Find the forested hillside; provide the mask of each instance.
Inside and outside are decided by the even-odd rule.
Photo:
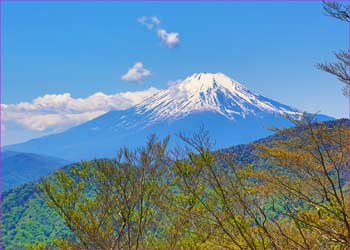
[[[42,177],[47,175],[55,170],[60,167],[62,167],[70,163],[69,161],[59,158],[42,155],[28,153],[9,151],[3,151],[2,154],[2,191],[6,191],[12,188],[14,188],[22,184],[38,180]]]
[[[124,160],[100,160],[84,163],[78,166],[71,165],[38,182],[23,185],[4,193],[2,206],[3,214],[3,242],[6,249],[24,249],[26,245],[34,245],[33,249],[41,249],[44,244],[74,247],[83,243],[96,249],[107,249],[107,242],[114,242],[116,230],[122,225],[132,231],[131,239],[120,232],[120,239],[116,244],[130,244],[130,249],[137,249],[147,242],[147,247],[155,246],[164,247],[168,245],[211,249],[215,244],[221,248],[238,249],[241,245],[248,249],[288,249],[281,246],[298,246],[302,249],[317,249],[322,245],[344,250],[346,246],[346,228],[341,223],[349,223],[348,212],[338,217],[349,208],[342,208],[340,195],[348,197],[349,193],[347,180],[343,177],[347,173],[342,164],[349,164],[348,152],[339,151],[339,141],[345,145],[349,136],[350,120],[343,119],[319,124],[314,124],[310,127],[305,126],[279,131],[274,135],[246,145],[241,145],[211,153],[206,147],[210,145],[205,134],[190,138],[184,138],[190,147],[195,147],[197,151],[177,152],[178,160],[163,158],[165,144],[154,141],[141,152],[140,158],[128,151],[123,151]],[[119,215],[100,217],[111,198],[116,200],[123,191],[135,197],[114,205],[123,214],[126,204],[135,204],[128,220],[132,221],[139,217],[141,224],[140,231],[132,226],[121,223]],[[307,150],[321,150],[323,156],[329,157],[325,163],[328,175],[324,175],[317,160],[307,156]],[[328,148],[317,149],[317,144],[306,144],[299,138],[312,139],[309,129],[322,137]],[[311,203],[289,188],[305,185],[305,191],[315,198]],[[323,179],[320,186],[314,180],[317,176],[339,181],[333,192],[329,183]],[[312,193],[311,186],[317,190],[321,187],[326,188],[325,196]],[[141,218],[137,196],[145,198],[142,203],[145,209]],[[290,204],[301,207],[303,214],[299,215],[293,210],[288,211]],[[291,186],[284,190],[275,181],[281,178]],[[139,184],[145,185],[145,194],[139,196]],[[316,232],[325,236],[321,242],[315,239]],[[78,235],[76,242],[66,223]],[[302,168],[304,160],[308,161],[309,170]],[[102,223],[104,230],[95,227],[98,220]],[[331,168],[333,158],[339,160],[335,167]],[[324,222],[334,226],[332,230],[324,227]],[[82,231],[77,230],[77,221],[82,224]],[[334,175],[341,167],[340,177]],[[301,150],[305,151],[305,159],[301,157]],[[97,239],[90,238],[93,230]],[[307,179],[312,168],[312,179]],[[136,169],[123,167],[137,165]],[[65,190],[64,197],[60,194],[60,190]],[[73,215],[67,218],[63,212]],[[106,245],[97,247],[103,241]],[[51,203],[56,199],[57,205]],[[336,210],[335,217],[331,214]],[[101,219],[107,217],[110,221]],[[168,221],[165,225],[161,221]]]

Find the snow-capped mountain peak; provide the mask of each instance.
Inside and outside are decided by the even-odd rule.
[[[198,90],[204,91],[211,88],[225,88],[231,90],[235,90],[236,88],[238,89],[244,87],[244,86],[228,77],[222,73],[196,73],[188,77],[183,81],[179,83],[178,83],[176,87],[179,87],[187,89],[189,91],[193,90],[196,91],[200,91]]]
[[[8,146],[4,149],[14,151],[38,153],[61,157],[74,160],[88,159],[114,156],[117,149],[123,146],[135,148],[145,144],[149,135],[154,134],[161,138],[168,135],[173,135],[170,148],[182,142],[175,135],[182,133],[192,136],[203,125],[215,142],[215,148],[221,148],[255,140],[271,134],[270,127],[288,127],[294,125],[288,120],[284,119],[281,115],[291,115],[298,118],[302,115],[299,111],[255,93],[251,91],[243,85],[221,73],[199,73],[190,76],[167,89],[161,90],[137,105],[124,110],[113,110],[88,122],[72,128],[64,132],[32,140],[25,143]],[[328,120],[333,118],[319,115],[317,119]]]
[[[191,113],[203,111],[211,111],[219,113],[230,119],[234,120],[236,116],[246,117],[249,114],[259,115],[262,112],[266,112],[280,114],[301,114],[296,110],[257,94],[251,91],[243,85],[236,81],[221,73],[195,73],[167,89],[160,91],[140,104],[136,106],[139,114],[147,113],[152,116],[152,121],[168,119],[173,119],[185,116]]]

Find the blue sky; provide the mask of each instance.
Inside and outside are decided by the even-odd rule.
[[[348,117],[348,101],[341,93],[341,85],[335,78],[317,70],[314,66],[317,62],[329,61],[333,60],[332,51],[348,48],[348,28],[346,24],[324,15],[320,2],[265,2],[197,3],[103,2],[99,3],[89,2],[38,2],[34,3],[16,2],[4,2],[2,9],[2,61],[3,65],[2,92],[2,103],[9,104],[27,102],[44,95],[70,93],[72,98],[85,98],[99,91],[109,95],[119,92],[145,90],[152,86],[158,88],[166,88],[168,82],[184,78],[194,72],[222,72],[257,92],[288,105],[311,112],[320,112],[336,117]],[[125,81],[120,78],[137,62],[142,62],[144,68],[150,71],[150,75],[137,82]],[[169,33],[178,33],[177,46],[170,48],[157,34],[157,29],[163,29]],[[143,16],[156,16],[161,24],[151,30],[136,20]]]

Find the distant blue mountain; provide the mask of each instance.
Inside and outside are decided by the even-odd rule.
[[[38,180],[40,178],[47,175],[51,172],[70,163],[70,161],[64,160],[59,158],[29,153],[16,152],[12,151],[3,151],[2,154],[2,191],[6,191],[22,184]]]
[[[216,148],[220,148],[249,142],[272,134],[269,128],[274,127],[287,127],[293,125],[283,116],[290,116],[298,119],[302,119],[303,113],[295,109],[250,91],[244,86],[221,73],[213,74],[207,73],[193,74],[183,81],[164,90],[158,92],[138,105],[123,111],[111,111],[99,117],[61,133],[43,137],[19,144],[7,146],[6,149],[25,152],[41,153],[73,160],[88,159],[114,156],[118,148],[125,146],[134,148],[142,145],[150,134],[155,134],[160,137],[171,135],[173,145],[180,142],[175,135],[181,132],[190,136],[202,126],[209,131],[212,138],[216,143]],[[321,121],[334,119],[323,115],[318,115],[317,120]]]

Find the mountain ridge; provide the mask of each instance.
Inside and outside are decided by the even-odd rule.
[[[301,114],[301,112],[286,105],[281,104],[270,99],[257,94],[251,91],[243,85],[221,73],[195,73],[184,80],[176,84],[171,86],[167,89],[158,91],[151,98],[147,98],[144,102],[136,105],[136,109],[138,109],[141,114],[150,110],[162,117],[176,117],[186,112],[201,111],[214,111],[220,113],[230,119],[234,119],[235,114],[244,116],[255,111],[267,111],[282,114],[288,114],[292,115]]]
[[[136,147],[142,145],[150,134],[155,134],[161,137],[168,135],[175,135],[182,132],[192,134],[204,125],[217,143],[218,148],[236,144],[246,143],[271,134],[268,128],[273,126],[280,127],[287,127],[293,125],[283,116],[291,116],[298,119],[304,117],[302,112],[251,91],[243,85],[221,73],[198,73],[190,76],[167,89],[159,91],[139,104],[128,109],[119,111],[113,110],[94,119],[61,133],[34,139],[25,143],[8,146],[5,149],[19,151],[41,153],[72,160],[90,159],[94,158],[107,157],[114,155],[118,148],[123,146]],[[318,114],[318,120],[328,120],[332,118]]]
[[[70,163],[70,161],[63,159],[49,156],[45,155],[41,155],[32,153],[27,153],[11,151],[5,151],[1,153],[2,159],[2,192],[10,189],[22,184],[37,180],[42,177],[50,173],[58,168],[66,165]]]

